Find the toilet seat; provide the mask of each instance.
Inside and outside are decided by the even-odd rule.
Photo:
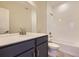
[[[54,49],[58,49],[60,46],[58,44],[54,43],[48,43],[49,48]]]

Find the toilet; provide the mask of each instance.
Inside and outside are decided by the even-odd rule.
[[[48,55],[51,57],[56,57],[58,53],[58,49],[61,47],[59,45],[53,42],[53,39],[55,39],[51,32],[49,32],[48,41]]]
[[[49,49],[48,50],[48,55],[51,57],[56,57],[58,53],[57,52],[60,47],[59,45],[55,43],[50,43],[49,41],[48,45]]]

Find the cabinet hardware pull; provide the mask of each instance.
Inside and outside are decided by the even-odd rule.
[[[39,49],[37,47],[37,56],[39,56]]]
[[[33,52],[33,57],[35,57],[35,52]]]

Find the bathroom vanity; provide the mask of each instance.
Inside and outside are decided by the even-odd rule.
[[[10,34],[0,35],[0,57],[47,57],[48,55],[48,35],[39,33],[38,34],[36,33],[28,33],[25,35],[20,35],[17,33],[13,34]]]

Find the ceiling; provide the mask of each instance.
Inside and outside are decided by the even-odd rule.
[[[49,5],[53,8],[54,8],[68,1],[50,1],[46,3],[48,3],[48,5]]]
[[[5,3],[9,4],[9,3],[13,4],[17,4],[20,5],[25,8],[32,8],[33,7],[31,3],[29,3],[26,1],[0,1],[0,3]]]

